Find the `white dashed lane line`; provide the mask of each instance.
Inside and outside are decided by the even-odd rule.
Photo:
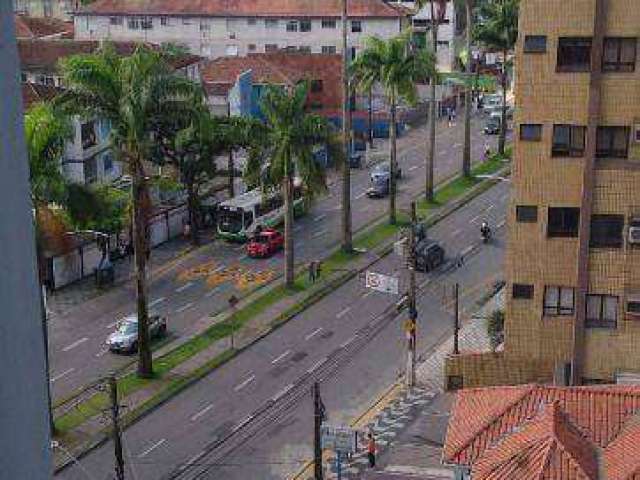
[[[235,387],[234,386],[234,391],[238,392],[244,388],[248,385],[253,381],[255,380],[255,375],[250,375],[249,377]]]
[[[278,400],[288,392],[294,386],[293,384],[289,384],[285,387],[275,395],[272,399],[275,403]]]
[[[53,383],[58,380],[66,376],[76,370],[74,369],[76,368],[71,368],[59,374],[55,375],[50,378],[50,383]]]
[[[341,318],[348,313],[351,309],[351,307],[347,307],[345,308],[336,314],[336,318],[340,319]]]
[[[327,361],[327,357],[324,357],[317,362],[307,370],[307,373],[311,374],[312,373],[324,363]]]
[[[137,456],[140,458],[144,457],[160,446],[166,442],[166,439],[161,439],[161,440],[152,445],[147,449]]]
[[[309,340],[318,334],[323,330],[322,327],[320,327],[318,328],[306,336],[305,335],[305,340]]]
[[[188,303],[177,309],[176,308],[176,313],[181,313],[192,307],[195,304],[192,302],[190,302]]]
[[[84,343],[90,339],[88,337],[84,337],[84,338],[78,340],[63,348],[62,350],[63,352],[67,352],[80,345]]]
[[[327,231],[327,230],[322,229],[324,230],[321,230],[312,235],[312,238],[317,238],[324,235]]]
[[[180,287],[175,290],[175,292],[179,293],[187,289],[193,285],[193,282],[187,282],[187,283]]]
[[[320,215],[319,215],[312,220],[315,222],[319,222],[326,218],[326,214],[322,214]]]
[[[191,421],[195,421],[202,417],[204,415],[213,408],[214,404],[209,404],[200,410],[190,418]]]
[[[161,297],[149,303],[149,305],[148,305],[150,308],[155,306],[165,301],[166,299],[165,297]]]
[[[291,352],[292,351],[288,350],[286,351],[274,359],[274,360],[270,363],[275,364],[286,357],[286,356],[290,354]]]

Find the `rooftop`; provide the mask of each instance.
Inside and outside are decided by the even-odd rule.
[[[336,17],[341,16],[341,0],[184,0],[177,2],[173,0],[96,0],[82,9],[78,14],[113,15],[134,15],[138,14],[155,15],[243,17]],[[382,0],[349,0],[348,5],[348,15],[355,17],[383,17],[396,18],[407,14],[405,9],[399,9],[386,3]]]
[[[460,390],[457,394],[447,432],[443,457],[444,462],[470,466],[473,480],[504,480],[516,478],[547,478],[557,480],[582,479],[635,480],[640,477],[640,457],[637,453],[637,446],[640,442],[640,387],[624,386],[561,387],[533,385]]]
[[[74,27],[73,22],[66,22],[56,18],[48,17],[33,17],[19,14],[15,16],[16,38],[21,39],[50,38],[73,38],[74,34]]]
[[[47,101],[52,99],[62,91],[59,87],[44,85],[28,83],[23,83],[21,86],[21,90],[24,108],[26,111],[34,104],[38,102]]]

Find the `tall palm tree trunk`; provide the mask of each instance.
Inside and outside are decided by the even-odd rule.
[[[195,246],[199,245],[200,241],[198,211],[198,198],[193,182],[189,181],[187,187],[187,199],[189,220],[191,240],[191,243]]]
[[[344,158],[342,164],[342,249],[346,252],[352,252],[352,240],[351,191],[350,178],[350,165],[351,143],[350,135],[351,131],[350,106],[350,95],[348,69],[349,55],[347,37],[347,24],[348,20],[347,7],[347,0],[342,0],[342,44],[343,50],[342,79],[342,139],[344,147]]]
[[[396,224],[396,182],[397,160],[396,156],[397,152],[396,147],[396,139],[397,135],[396,122],[396,98],[395,94],[392,94],[390,100],[390,147],[389,192],[389,223],[392,225]]]
[[[284,207],[285,211],[284,220],[284,232],[285,274],[285,286],[291,289],[294,285],[294,254],[293,231],[293,223],[294,219],[293,210],[293,199],[292,176],[287,173],[283,179],[282,189],[284,197]]]
[[[425,192],[425,197],[428,202],[432,202],[434,198],[434,176],[435,154],[436,130],[436,77],[431,78],[430,87],[429,116],[429,141],[427,150],[426,165]],[[436,64],[437,67],[437,37],[438,22],[435,18],[434,0],[431,0],[430,5],[431,25],[432,41]]]
[[[147,245],[145,232],[146,228],[145,195],[145,181],[142,163],[140,157],[136,156],[132,159],[133,217],[133,229],[136,275],[136,295],[138,326],[138,375],[143,378],[150,378],[153,374],[152,358],[149,339],[149,332],[147,298],[146,271]]]
[[[465,102],[464,146],[463,151],[463,175],[468,178],[471,174],[471,114],[472,92],[471,75],[472,77],[472,57],[471,53],[472,41],[471,35],[472,29],[472,0],[466,0],[465,4],[466,16],[466,44],[467,54],[466,75]]]
[[[228,190],[229,198],[233,198],[235,196],[234,189],[234,177],[235,171],[234,160],[234,156],[233,149],[229,149],[228,156],[228,166],[227,164],[228,172]]]
[[[500,155],[504,155],[505,150],[506,132],[507,127],[506,120],[507,104],[506,106],[507,88],[507,71],[506,67],[507,57],[507,50],[503,50],[503,59],[501,79],[502,93],[501,125],[500,132],[498,148]]]

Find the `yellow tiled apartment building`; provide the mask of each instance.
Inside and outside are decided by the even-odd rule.
[[[506,268],[507,292],[504,350],[498,353],[450,356],[445,369],[450,386],[472,386],[554,380],[573,384],[611,382],[621,373],[640,373],[640,65],[638,59],[638,39],[640,35],[640,0],[521,0],[515,60],[515,86],[514,155],[512,173],[512,196],[507,217],[508,233]]]

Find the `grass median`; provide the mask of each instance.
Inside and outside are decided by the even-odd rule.
[[[235,355],[236,351],[228,349],[187,374],[179,376],[169,373],[176,367],[221,340],[242,329],[249,321],[287,298],[307,292],[307,296],[287,308],[276,317],[270,325],[275,327],[323,296],[322,285],[313,284],[306,279],[306,272],[296,275],[294,288],[288,289],[281,285],[268,289],[261,295],[223,320],[211,326],[202,333],[154,360],[154,376],[149,379],[139,378],[135,372],[128,373],[117,379],[120,401],[143,389],[151,389],[150,396],[127,414],[133,417],[159,403],[181,389],[195,378],[200,378]],[[358,251],[375,249],[397,235],[400,229],[408,225],[408,216],[403,213],[398,215],[398,224],[380,223],[356,235],[354,241],[355,253],[346,253],[338,250],[322,261],[323,276],[329,277],[332,273],[342,271],[344,275],[339,276],[330,284],[324,284],[330,290],[349,275],[348,265],[359,256]],[[477,175],[490,175],[504,166],[504,161],[495,155],[492,159],[477,166],[472,171],[472,176],[468,178],[458,177],[448,182],[436,191],[434,201],[428,203],[424,200],[418,201],[418,215],[423,218],[433,210],[459,197],[483,180]],[[66,437],[76,428],[108,409],[108,394],[103,391],[96,391],[95,395],[81,402],[55,420],[58,436]]]

